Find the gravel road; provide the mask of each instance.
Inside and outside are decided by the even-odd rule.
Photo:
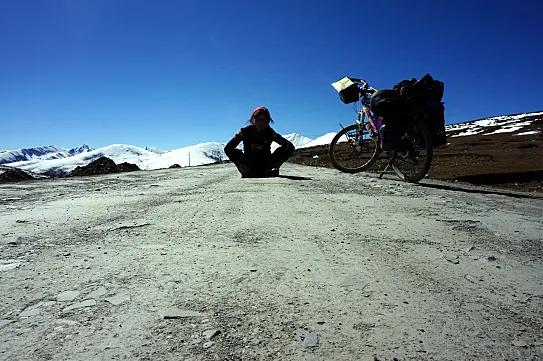
[[[372,176],[342,174],[336,170],[285,164],[280,178],[241,179],[231,164],[38,181],[0,185],[0,360],[396,360],[543,360],[543,198],[495,192],[489,189],[453,187],[427,181],[418,186]]]

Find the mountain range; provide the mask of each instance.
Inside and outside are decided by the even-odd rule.
[[[85,144],[75,148],[67,149],[53,145],[31,148],[15,150],[4,150],[0,151],[0,164],[5,164],[26,161],[36,159],[57,159],[70,157],[94,150],[95,149]]]
[[[182,167],[208,164],[220,162],[227,160],[224,150],[225,143],[215,142],[208,142],[169,151],[165,151],[154,147],[148,147],[142,148],[124,144],[114,144],[101,148],[95,149],[85,145],[68,150],[58,146],[48,146],[16,150],[0,151],[0,164],[21,169],[27,171],[52,177],[59,177],[67,175],[78,166],[83,166],[101,157],[108,157],[118,164],[124,162],[135,164],[141,169],[148,170],[166,168],[176,164]],[[299,148],[312,141],[312,139],[293,133],[283,136]],[[277,149],[278,145],[274,143],[271,150]]]
[[[57,146],[48,146],[16,150],[0,151],[0,164],[51,177],[65,176],[78,166],[83,166],[101,157],[108,157],[118,164],[125,162],[136,164],[141,170],[148,170],[166,168],[176,164],[182,167],[219,163],[228,160],[223,150],[226,143],[216,142],[208,142],[169,151],[165,151],[152,147],[142,148],[124,144],[114,144],[97,149],[84,145],[71,149],[67,149]],[[543,116],[543,112],[537,112],[486,118],[464,123],[454,124],[446,126],[448,136],[453,137],[481,134],[487,135],[508,132],[513,132],[517,135],[528,135],[538,133],[540,129],[522,133],[521,129],[529,125],[534,119]],[[331,132],[315,139],[311,139],[296,133],[289,134],[284,136],[295,145],[297,149],[329,144],[337,133]],[[277,149],[278,145],[274,143],[271,150]]]

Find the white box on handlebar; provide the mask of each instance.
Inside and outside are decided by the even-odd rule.
[[[343,91],[344,90],[351,86],[355,85],[355,84],[349,77],[345,77],[333,83],[332,84],[333,87],[339,92]]]
[[[340,98],[344,104],[347,104],[355,102],[359,100],[360,90],[356,84],[349,77],[345,77],[331,84],[338,91]]]

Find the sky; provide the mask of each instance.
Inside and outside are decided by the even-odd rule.
[[[265,2],[242,0],[223,1],[197,0],[28,0],[0,2],[0,149],[15,149],[54,145],[70,148],[83,144],[98,148],[115,143],[172,150],[204,142],[226,142],[247,122],[253,109],[260,104],[268,107],[275,122],[272,127],[281,134],[297,133],[312,139],[354,123],[356,115],[352,105],[343,104],[331,84],[345,76],[362,78],[377,89],[390,88],[403,79],[420,78],[427,73],[445,83],[446,124],[452,124],[493,116],[543,110],[543,28],[539,25],[543,6],[534,1],[501,2],[482,0],[440,1],[310,1],[280,0]]]

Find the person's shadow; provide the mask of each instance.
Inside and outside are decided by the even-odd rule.
[[[312,180],[312,178],[305,177],[299,176],[284,175],[275,173],[276,174],[267,174],[269,175],[258,174],[242,175],[242,178],[284,178],[292,180],[299,180],[297,181],[306,180]]]
[[[312,180],[312,178],[297,176],[282,175],[278,175],[274,177],[280,178],[284,178],[292,180]]]

